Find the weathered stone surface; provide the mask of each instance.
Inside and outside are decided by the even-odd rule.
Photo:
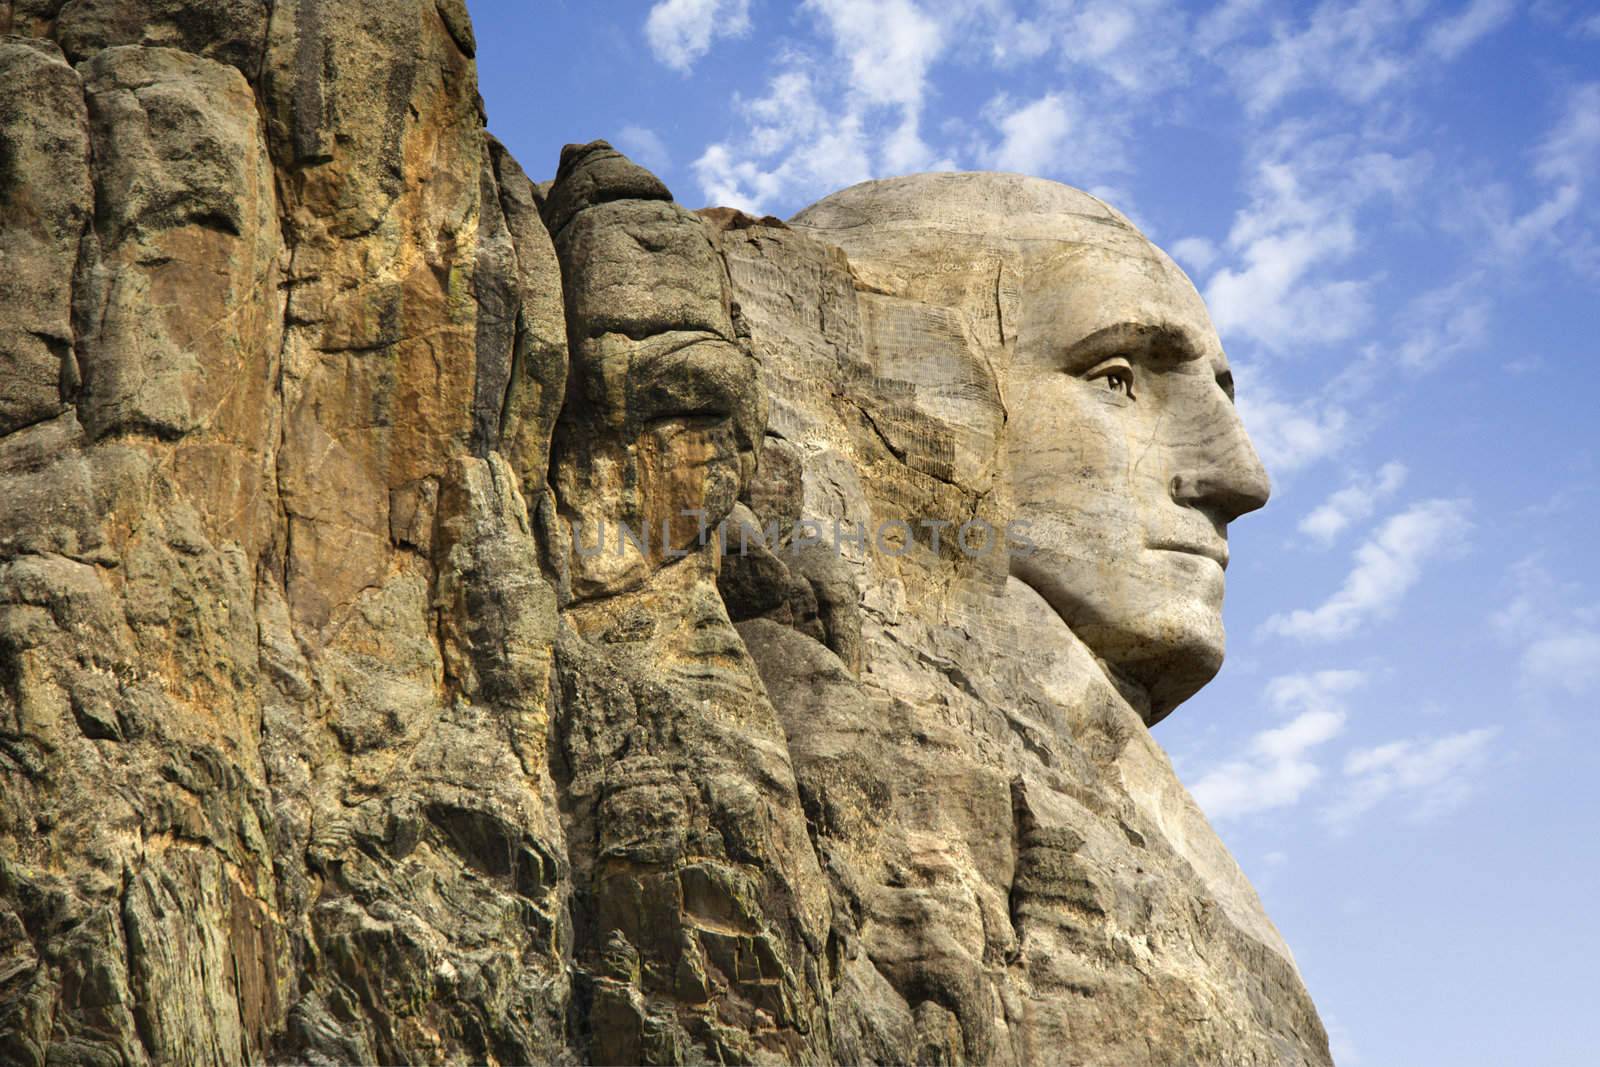
[[[79,414],[92,436],[141,432],[173,441],[205,429],[222,437],[244,435],[236,443],[248,452],[260,453],[259,414],[272,383],[269,376],[281,333],[279,239],[273,169],[262,139],[252,89],[237,70],[191,54],[163,48],[116,47],[99,53],[83,65],[95,163],[97,219],[85,253],[78,298],[84,390]],[[228,475],[208,469],[202,476],[211,491],[223,490]],[[246,499],[259,494],[254,484],[242,488]]]
[[[95,203],[90,177],[88,125],[80,80],[52,43],[0,38],[0,433],[7,433],[61,414],[79,385],[72,320],[72,280],[81,242]]]
[[[601,142],[568,148],[554,180],[536,186],[485,128],[476,93],[474,34],[462,0],[0,0],[0,97],[0,941],[0,1062],[24,1064],[912,1062],[1138,1064],[1327,1064],[1326,1040],[1283,943],[1147,730],[1217,669],[1222,531],[1267,491],[1223,391],[1225,363],[1188,281],[1117,213],[1073,189],[999,175],[928,176],[849,189],[785,224],[724,209],[686,213],[659,180]],[[1021,519],[1039,552],[1019,565],[1001,536],[973,550],[961,524]]]
[[[668,199],[659,181],[602,142],[568,148],[543,212],[562,266],[571,363],[567,400],[558,423],[552,466],[556,496],[577,539],[567,557],[573,592],[582,598],[637,587],[674,554],[705,544],[704,530],[725,518],[755,467],[765,408],[752,359],[735,335],[722,268],[701,221]],[[620,540],[624,527],[638,535],[621,551],[584,552],[582,547]]]
[[[267,0],[68,0],[59,6],[53,36],[74,63],[108,48],[123,45],[172,48],[190,52],[237,67],[245,76],[254,78],[259,72],[265,48],[270,6]]]
[[[525,178],[492,155],[481,125],[460,5],[276,5],[270,63],[265,4],[79,4],[4,12],[12,28],[43,37],[0,44],[0,76],[19,80],[0,102],[4,210],[6,403],[0,432],[0,971],[0,1058],[7,1062],[558,1061],[569,1057],[570,878],[549,757],[557,594],[524,492],[539,493],[566,364],[559,273]],[[486,366],[530,368],[479,408],[488,427],[515,406],[519,464],[471,444],[478,356]],[[321,137],[297,155],[292,125]]]
[[[13,34],[30,37],[45,37],[51,32],[55,19],[66,0],[0,0],[0,34]]]

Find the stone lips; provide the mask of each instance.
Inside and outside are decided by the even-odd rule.
[[[952,246],[952,270],[908,275],[891,252],[818,237],[860,191],[782,222],[681,210],[658,180],[601,143],[568,149],[554,185],[536,186],[482,127],[470,24],[460,1],[0,0],[0,101],[0,860],[0,1060],[9,1063],[677,1062],[1328,1063],[1325,1037],[1284,946],[1125,697],[996,556],[969,557],[915,525],[903,556],[808,544],[725,562],[671,522],[683,508],[756,529],[814,517],[1007,521],[991,363],[1015,336],[1022,281],[982,242]],[[564,533],[581,516],[669,527],[675,551],[591,564]],[[857,237],[894,229],[879,189],[851,211]],[[993,259],[987,302],[953,265]],[[1138,235],[1115,212],[1086,205],[1086,224]],[[1020,196],[1081,196],[1019,179]]]

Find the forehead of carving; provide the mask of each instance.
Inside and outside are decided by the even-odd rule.
[[[843,248],[860,278],[870,288],[965,310],[982,338],[981,320],[999,314],[1009,335],[1013,323],[1033,322],[1024,333],[1048,333],[1052,344],[1126,322],[1181,335],[1199,355],[1221,355],[1201,298],[1184,272],[1120,213],[1092,195],[1061,183],[1014,174],[978,172],[925,174],[864,183],[832,195],[799,213],[791,223]]]
[[[797,226],[836,233],[842,242],[851,242],[868,230],[935,229],[979,238],[997,234],[1025,238],[1083,239],[1098,229],[1112,228],[1138,232],[1125,216],[1090,194],[1060,183],[1021,175],[986,172],[951,172],[916,175],[866,182],[835,193],[798,213],[791,222]]]
[[[1015,261],[1033,250],[1066,244],[1124,244],[1131,250],[1147,243],[1127,218],[1088,193],[1056,182],[1012,174],[980,172],[927,174],[863,183],[827,197],[796,215],[791,224],[843,249],[858,270],[881,276],[887,290],[918,289],[918,279],[941,274],[948,275],[999,261]]]
[[[1014,296],[1013,282],[1033,263],[1081,246],[1093,246],[1135,257],[1163,257],[1125,216],[1090,194],[1060,183],[1016,174],[971,172],[925,174],[863,183],[827,197],[798,214],[790,224],[844,250],[863,288],[966,309],[982,317],[1014,310],[1005,306]]]
[[[1072,245],[1031,257],[1023,273],[1024,281],[1020,297],[1019,358],[1026,363],[1032,357],[1052,358],[1052,353],[1092,337],[1115,333],[1165,338],[1168,354],[1182,358],[1221,358],[1220,345],[1201,298],[1186,275],[1158,249],[1141,239],[1141,247],[1101,244]]]

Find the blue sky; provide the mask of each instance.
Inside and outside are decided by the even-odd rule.
[[[671,0],[647,2],[472,0],[490,125],[537,179],[553,173],[561,144],[606,137],[658,172],[686,205],[726,204],[785,217],[828,192],[866,178],[943,167],[1020,170],[1087,187],[1125,211],[1180,260],[1206,297],[1235,365],[1242,412],[1276,480],[1273,504],[1235,525],[1228,605],[1229,662],[1220,679],[1156,730],[1293,946],[1345,1067],[1600,1063],[1592,1026],[1600,880],[1600,566],[1595,555],[1600,512],[1600,8],[1563,0],[1408,0],[1307,5],[1110,0]]]

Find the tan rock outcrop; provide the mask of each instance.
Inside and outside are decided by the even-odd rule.
[[[916,178],[849,189],[786,223],[680,208],[660,181],[602,142],[567,149],[553,182],[537,187],[483,127],[467,11],[460,0],[0,0],[0,160],[0,1062],[24,1064],[881,1062],[1326,1064],[1327,1042],[1286,948],[1148,732],[1215,671],[1225,524],[1264,500],[1265,484],[1225,399],[1225,364],[1192,286],[1118,214],[1065,186],[990,175]],[[1136,445],[1149,462],[1132,476],[1117,458]]]

